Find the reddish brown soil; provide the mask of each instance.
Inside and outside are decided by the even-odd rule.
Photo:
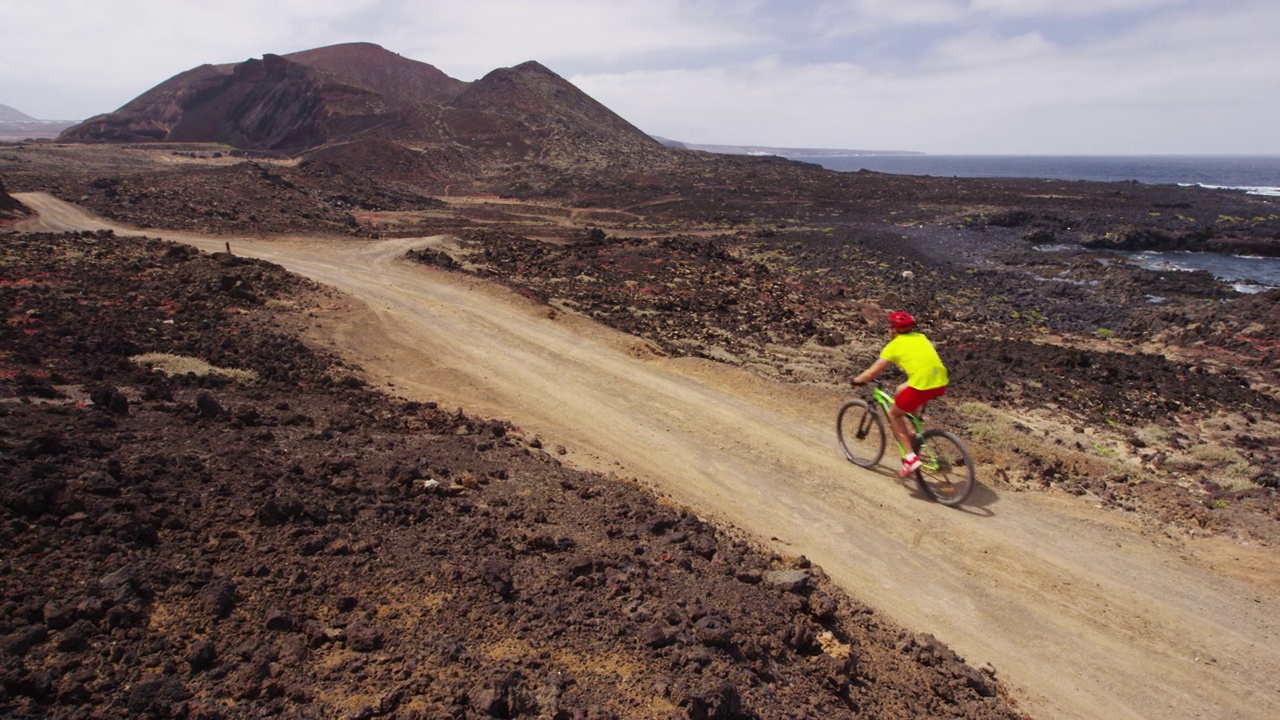
[[[1015,414],[1034,408],[1053,408],[1064,428],[1102,428],[1124,442],[1144,463],[1102,477],[1055,451],[1065,441],[1028,442],[995,471],[1019,488],[1061,488],[1111,507],[1142,512],[1162,522],[1227,533],[1270,544],[1280,541],[1276,467],[1280,456],[1274,421],[1280,408],[1275,390],[1280,362],[1280,290],[1242,296],[1203,273],[1162,273],[1114,263],[1107,266],[1073,251],[1054,257],[985,234],[969,240],[973,259],[941,265],[908,245],[871,242],[856,229],[798,230],[698,237],[586,239],[561,248],[492,231],[460,231],[473,271],[658,343],[666,352],[745,362],[764,372],[808,382],[842,383],[873,357],[885,309],[911,307],[947,358],[956,402],[938,408],[949,425],[964,429],[974,420],[955,411],[962,400],[981,400]],[[1249,486],[1224,487],[1219,463],[1188,461],[1175,468],[1151,467],[1202,438],[1187,427],[1206,417],[1229,416],[1214,428],[1248,464]],[[852,340],[870,345],[861,357],[795,370],[793,347],[845,345]],[[1169,448],[1139,437],[1134,431],[1153,422],[1173,434]],[[1191,479],[1194,490],[1188,494],[1186,483],[1149,482],[1150,469]],[[423,262],[456,268],[453,258],[430,250],[417,256]],[[1168,305],[1151,305],[1149,294],[1173,299]],[[1026,424],[1014,427],[1032,439]],[[1112,341],[1096,340],[1100,328]],[[1067,450],[1083,439],[1071,436]]]
[[[0,281],[6,317],[0,349],[0,464],[4,465],[2,707],[16,717],[251,717],[290,713],[305,717],[1017,717],[994,681],[931,639],[896,628],[839,591],[802,558],[776,557],[620,482],[569,470],[519,428],[449,408],[398,403],[361,385],[359,370],[301,344],[298,312],[332,300],[267,264],[103,236],[4,236]],[[937,410],[947,424],[972,435],[989,483],[1003,491],[1063,490],[1158,526],[1215,534],[1266,546],[1280,542],[1277,494],[1278,291],[1244,297],[1206,276],[1145,272],[1076,250],[1036,252],[1033,242],[1184,241],[1180,222],[1211,228],[1204,237],[1270,243],[1280,218],[1270,200],[1188,189],[1072,183],[958,181],[799,172],[779,162],[728,162],[727,176],[502,179],[507,199],[451,204],[347,166],[246,164],[231,158],[167,156],[173,169],[86,149],[0,152],[9,191],[49,190],[125,223],[215,232],[448,233],[443,249],[419,259],[496,279],[567,312],[579,312],[649,339],[667,353],[702,355],[804,383],[840,384],[879,342],[882,312],[907,307],[923,320],[953,369],[955,402]],[[127,359],[138,352],[168,352],[259,373],[257,383],[153,373]],[[966,399],[1018,416],[1015,448],[984,444]],[[1098,446],[1119,445],[1124,468],[1098,474],[1085,432]]]
[[[6,717],[527,717],[931,717],[1014,718],[995,681],[930,638],[898,629],[838,590],[804,559],[770,556],[627,484],[566,469],[538,441],[503,423],[428,404],[398,403],[364,388],[351,367],[304,347],[292,335],[289,313],[327,302],[324,293],[266,263],[199,254],[165,243],[86,234],[5,236],[0,248],[0,291],[6,311],[0,368],[0,460],[4,477],[0,537],[8,551],[0,572],[0,707]],[[129,359],[143,352],[169,352],[257,373],[257,382],[158,373]]]

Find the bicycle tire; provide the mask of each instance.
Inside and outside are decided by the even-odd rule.
[[[863,400],[857,399],[846,402],[841,408],[837,417],[837,434],[842,450],[849,461],[861,467],[873,467],[881,460],[885,449],[886,437],[884,422],[879,413]]]
[[[916,443],[916,451],[923,463],[916,473],[916,478],[920,488],[930,498],[943,505],[956,506],[966,499],[976,483],[975,472],[972,459],[964,442],[950,432],[937,429],[931,429],[924,432]]]

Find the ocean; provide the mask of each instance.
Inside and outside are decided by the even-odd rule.
[[[1280,155],[1250,156],[1029,156],[997,155],[891,155],[789,156],[790,159],[815,163],[833,170],[853,172],[862,169],[885,173],[964,178],[991,177],[1022,177],[1111,182],[1136,181],[1147,184],[1197,185],[1208,188],[1241,190],[1261,196],[1280,197]],[[1280,258],[1225,256],[1208,253],[1144,253],[1121,253],[1126,260],[1152,269],[1173,270],[1206,270],[1244,292],[1256,292],[1280,286]]]
[[[814,163],[837,171],[855,171],[862,169],[885,173],[949,177],[1020,177],[1101,181],[1136,181],[1148,184],[1200,185],[1205,187],[1239,189],[1259,195],[1280,196],[1280,155],[1240,156],[1197,155],[1179,156],[1029,156],[1003,155],[921,155],[786,156],[792,159]]]

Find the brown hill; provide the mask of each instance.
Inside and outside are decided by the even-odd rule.
[[[233,65],[203,65],[175,76],[132,101],[114,113],[97,116],[67,130],[60,139],[64,141],[138,142],[143,141],[220,142],[239,148],[290,153],[325,144],[330,138],[358,135],[386,124],[388,117],[400,117],[409,109],[399,102],[388,108],[378,92],[280,56],[267,54],[263,58]]]
[[[664,157],[671,151],[536,61],[494,71],[472,84],[454,79],[430,65],[405,58],[370,43],[351,43],[284,55],[270,55],[231,65],[203,65],[173,77],[112,113],[97,116],[65,131],[60,140],[84,142],[178,141],[224,143],[240,149],[296,155],[333,145],[347,145],[346,157],[359,157],[365,144],[372,142],[370,156],[385,155],[387,141],[407,147],[409,165],[436,166],[435,172],[419,166],[407,174],[440,174],[440,158],[449,158],[443,170],[496,167],[506,163],[540,161],[561,167],[587,160],[605,161],[630,157]]]
[[[665,149],[661,144],[539,63],[530,61],[512,68],[495,70],[469,86],[455,98],[446,115],[448,129],[460,142],[479,149],[520,153],[528,159],[550,160],[560,155],[573,160],[639,152],[651,155],[663,155]]]
[[[359,42],[343,44],[288,54],[284,58],[335,77],[347,83],[370,89],[388,98],[407,104],[442,105],[466,87],[467,83],[450,77],[431,65],[402,57],[375,44]]]

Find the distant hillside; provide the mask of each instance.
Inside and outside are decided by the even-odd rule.
[[[537,162],[555,166],[592,159],[668,152],[662,145],[542,65],[532,62],[496,70],[472,83],[452,79],[431,65],[406,58],[371,43],[350,43],[283,55],[268,55],[236,64],[199,66],[166,80],[113,113],[96,116],[67,130],[59,139],[71,142],[218,142],[242,149],[295,155],[344,145],[343,157],[359,157],[363,148],[384,157],[391,151],[386,142],[408,148],[407,162],[458,165]]]
[[[36,119],[16,109],[0,103],[0,122],[37,122]]]
[[[73,121],[51,120],[42,120],[34,118],[10,106],[0,104],[0,141],[18,141],[28,139],[41,139],[56,138],[62,132],[75,123]]]
[[[656,140],[669,147],[709,152],[718,154],[793,157],[824,157],[882,155],[919,155],[924,153],[912,151],[866,150],[818,148],[786,148],[762,146],[744,146],[689,143],[653,136]]]

